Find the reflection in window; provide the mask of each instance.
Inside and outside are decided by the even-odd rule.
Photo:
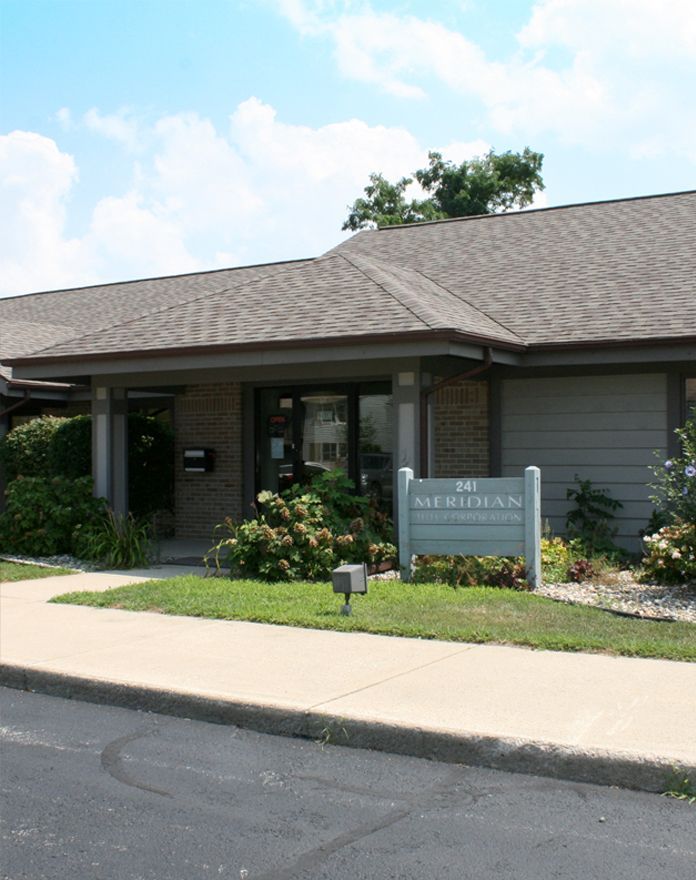
[[[309,392],[302,395],[301,402],[303,415],[302,438],[302,460],[325,470],[332,470],[339,467],[348,472],[348,448],[347,423],[348,403],[346,394],[327,392]]]
[[[696,415],[696,378],[687,378],[685,383],[686,387],[686,411],[687,417]]]
[[[358,448],[361,489],[362,493],[370,496],[390,514],[392,510],[393,486],[392,444],[393,432],[393,407],[391,394],[361,394],[359,398],[359,443]]]

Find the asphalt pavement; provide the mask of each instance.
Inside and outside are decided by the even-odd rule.
[[[23,689],[243,726],[266,732],[313,738],[321,736],[342,744],[440,760],[648,790],[663,790],[674,766],[696,781],[696,664],[391,637],[210,620],[47,603],[50,596],[76,589],[106,589],[126,583],[184,570],[167,566],[141,572],[81,574],[0,585],[2,684]]]
[[[658,795],[502,772],[261,734],[243,729],[0,689],[3,822],[0,871],[3,880],[201,880],[206,877],[239,880],[460,880],[604,880],[692,880],[696,861],[696,808]]]

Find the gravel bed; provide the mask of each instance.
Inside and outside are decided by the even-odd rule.
[[[588,605],[651,619],[674,620],[696,623],[696,585],[669,586],[638,582],[631,571],[620,571],[604,578],[577,583],[544,584],[535,590],[535,594],[566,603]]]
[[[532,592],[538,595],[568,604],[581,604],[649,619],[682,621],[696,623],[696,584],[672,586],[638,582],[631,571],[622,571],[609,574],[603,578],[579,583],[574,582],[546,584]],[[369,580],[390,580],[399,578],[398,571],[393,570],[371,576]]]

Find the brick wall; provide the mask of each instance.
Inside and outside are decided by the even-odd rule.
[[[227,516],[239,519],[242,508],[242,430],[241,389],[239,383],[189,385],[185,392],[175,398],[174,421],[176,436],[175,480],[175,519],[176,537],[211,538],[212,528]],[[210,473],[184,473],[183,468],[183,450],[188,447],[205,447],[216,451],[215,470]]]
[[[488,408],[488,383],[484,381],[462,380],[439,390],[435,395],[434,420],[434,477],[473,476],[485,477],[489,475],[489,431]]]

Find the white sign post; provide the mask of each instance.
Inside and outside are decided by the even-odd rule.
[[[534,588],[541,584],[541,549],[540,472],[538,467],[528,467],[521,478],[414,479],[412,469],[401,468],[398,475],[399,559],[402,580],[411,580],[414,555],[435,555],[524,556],[529,584]]]

